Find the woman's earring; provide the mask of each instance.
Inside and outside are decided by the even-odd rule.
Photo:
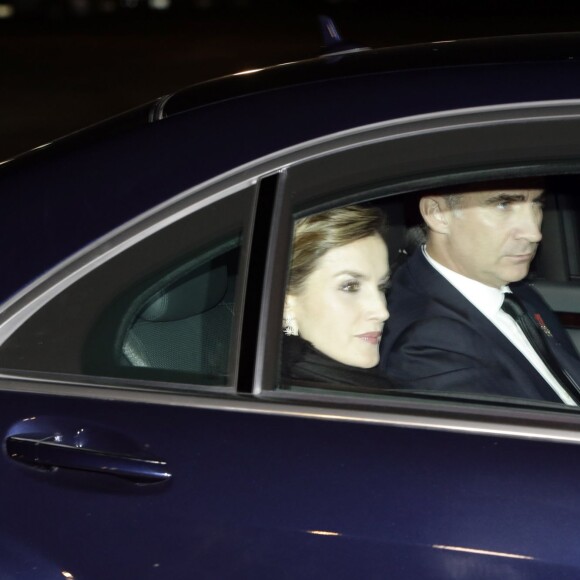
[[[282,330],[286,336],[298,336],[298,331],[296,323],[295,318],[291,316],[283,316],[283,326]]]

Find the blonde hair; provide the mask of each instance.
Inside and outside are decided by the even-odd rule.
[[[385,233],[385,221],[384,214],[377,208],[352,205],[321,212],[295,221],[292,255],[287,293],[294,295],[299,294],[305,281],[314,270],[319,259],[329,250],[377,234],[384,239]]]

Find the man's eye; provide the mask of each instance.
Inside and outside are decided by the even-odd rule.
[[[386,292],[390,289],[391,285],[391,281],[389,280],[385,282],[380,284],[379,286],[379,290],[384,293]]]
[[[360,285],[359,281],[355,280],[350,280],[342,284],[340,288],[342,291],[351,293],[352,292],[356,292],[360,289]]]

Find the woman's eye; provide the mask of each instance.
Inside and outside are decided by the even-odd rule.
[[[349,280],[342,285],[340,289],[345,292],[356,292],[360,289],[360,285],[359,281],[355,280]]]

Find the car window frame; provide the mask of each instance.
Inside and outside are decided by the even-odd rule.
[[[237,204],[243,203],[246,212],[243,218],[244,233],[240,242],[239,274],[236,283],[236,294],[240,305],[244,303],[248,259],[259,183],[253,179],[238,179],[213,188],[203,188],[182,194],[100,239],[65,262],[56,266],[52,272],[22,291],[2,314],[0,342],[8,341],[24,324],[85,276],[108,266],[115,258],[160,234],[164,235],[187,221],[195,220],[197,215],[217,202],[225,202],[237,196]],[[102,384],[108,389],[178,389],[191,388],[201,392],[218,389],[224,392],[235,392],[237,388],[237,376],[242,320],[241,315],[232,330],[230,359],[231,379],[228,386],[210,385],[167,381],[136,377],[112,376],[98,376],[94,374],[78,374],[66,372],[1,368],[1,375],[21,380],[28,378],[36,381],[49,380],[78,385],[89,384]],[[172,254],[173,248],[166,253]]]
[[[340,392],[317,394],[290,393],[277,388],[279,362],[281,351],[281,324],[294,218],[335,206],[366,201],[414,192],[439,186],[512,177],[580,173],[580,142],[573,133],[580,128],[578,101],[515,105],[478,110],[462,111],[446,125],[437,126],[437,118],[407,126],[408,131],[395,134],[387,127],[371,129],[357,140],[339,138],[321,154],[288,166],[283,173],[275,211],[277,235],[270,240],[267,273],[269,277],[270,300],[265,297],[260,329],[257,373],[253,395],[268,400],[295,402],[302,400],[340,409],[368,404],[370,408],[382,407],[385,411],[411,409],[440,413],[442,408],[435,396],[432,401],[410,397],[405,401],[399,396],[379,401]],[[512,408],[512,402],[498,402],[479,412],[490,421],[504,404]],[[515,407],[531,409],[535,418],[540,418],[549,406],[523,402]],[[539,128],[542,135],[540,142],[531,138]],[[570,410],[557,408],[565,414]]]

